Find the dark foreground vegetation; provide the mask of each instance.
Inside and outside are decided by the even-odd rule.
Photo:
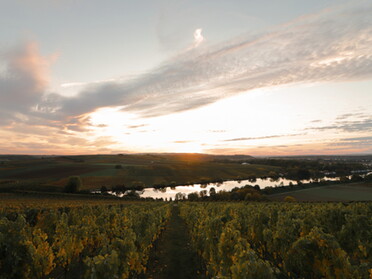
[[[149,202],[102,205],[98,202],[89,206],[54,207],[50,204],[44,207],[17,207],[0,206],[0,278],[191,278],[249,278],[253,279],[282,278],[306,279],[311,278],[343,278],[368,279],[372,271],[372,203],[332,203],[216,202],[185,202],[179,203]]]
[[[214,278],[253,278],[257,279],[280,278],[369,278],[372,274],[372,203],[354,203],[350,204],[332,203],[301,204],[295,203],[253,203],[249,204],[239,203],[183,203],[181,207],[181,215],[186,221],[195,247],[204,260],[207,267],[208,274]]]
[[[170,211],[168,205],[159,203],[143,204],[135,204],[102,206],[102,205],[91,206],[56,208],[32,208],[15,210],[1,207],[0,212],[0,278],[18,279],[25,278],[135,278],[145,273],[148,259],[153,243],[158,237],[169,217]]]

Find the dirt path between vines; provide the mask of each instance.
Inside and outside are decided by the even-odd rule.
[[[159,279],[186,279],[207,278],[204,274],[203,263],[200,258],[192,247],[185,222],[179,215],[179,209],[176,204],[172,209],[172,214],[166,227],[162,234],[156,243],[154,248],[150,256],[149,261],[148,271],[144,278]]]

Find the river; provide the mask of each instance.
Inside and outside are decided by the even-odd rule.
[[[230,180],[219,183],[198,184],[186,185],[180,185],[173,187],[165,187],[160,189],[152,188],[146,188],[141,191],[137,191],[141,198],[168,199],[174,200],[177,193],[181,193],[187,196],[187,195],[191,193],[196,192],[206,191],[208,195],[211,188],[213,188],[218,192],[223,190],[226,191],[230,191],[236,187],[243,187],[246,185],[251,185],[253,186],[258,185],[262,189],[268,187],[287,186],[291,183],[296,185],[298,181],[281,178],[275,180],[268,178],[266,179],[262,178],[258,178],[254,181],[250,180]],[[332,181],[339,180],[339,177],[324,177],[323,179],[327,181]],[[302,183],[308,183],[312,182],[312,180],[301,180]],[[108,193],[116,195],[121,197],[124,194],[118,194],[118,195],[113,192],[109,191]],[[95,193],[100,193],[100,191],[95,191]]]

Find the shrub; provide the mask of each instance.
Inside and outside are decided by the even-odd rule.
[[[296,198],[295,198],[292,196],[286,196],[284,199],[285,202],[296,202]]]

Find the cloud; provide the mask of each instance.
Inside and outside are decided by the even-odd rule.
[[[8,140],[2,142],[0,149],[0,154],[7,154],[11,153],[24,154],[90,154],[107,153],[119,143],[107,136],[103,137],[87,137],[87,134],[83,134],[70,131],[62,130],[58,128],[50,127],[46,130],[45,127],[26,125],[28,124],[17,123],[11,131],[4,129],[0,130],[0,137]]]
[[[329,143],[329,145],[336,146],[354,146],[352,147],[359,146],[357,147],[363,146],[367,146],[371,148],[372,148],[372,137],[355,137],[353,138],[345,138],[338,140],[332,141],[334,142]]]
[[[145,124],[139,124],[137,125],[130,125],[126,127],[129,129],[134,129],[141,128],[149,125]]]
[[[340,120],[344,120],[349,118],[353,118],[357,117],[358,118],[369,117],[369,115],[364,113],[348,113],[340,115],[335,119]]]
[[[342,139],[342,141],[355,142],[362,142],[366,141],[368,142],[372,142],[372,136],[368,136],[366,137],[362,137],[346,138]]]
[[[173,143],[181,143],[179,144],[186,143],[190,143],[195,141],[189,140],[179,140],[177,141],[173,141]]]
[[[208,130],[208,132],[213,133],[226,133],[226,130],[220,129],[222,130]]]
[[[328,146],[346,149],[355,149],[359,150],[359,152],[371,153],[372,151],[372,138],[371,136],[367,136],[365,137],[361,137],[345,138],[328,143]]]
[[[194,47],[198,47],[204,40],[204,38],[202,34],[202,30],[203,29],[199,28],[194,31]]]
[[[2,54],[2,59],[5,66],[5,70],[0,76],[0,103],[2,124],[8,123],[12,119],[17,119],[17,115],[23,114],[26,118],[32,107],[42,102],[42,97],[47,88],[49,80],[48,69],[51,60],[43,57],[39,54],[37,44],[33,42],[28,42],[30,43],[23,44],[12,50]]]
[[[367,117],[357,120],[339,120],[334,123],[335,124],[325,126],[313,127],[306,128],[306,130],[318,131],[337,130],[343,131],[346,132],[367,132],[372,131],[372,117]]]
[[[301,144],[301,149],[296,149],[300,146],[294,145],[287,146],[285,145],[278,145],[276,146],[256,146],[251,148],[233,147],[218,147],[206,149],[204,150],[208,153],[215,154],[237,154],[242,155],[242,154],[254,156],[267,156],[268,153],[271,156],[291,155],[289,154],[297,155],[298,153],[305,154],[314,154],[312,150],[304,150]]]
[[[321,12],[317,14],[303,17],[281,26],[264,34],[251,35],[235,40],[231,40],[217,46],[197,48],[183,53],[164,63],[150,72],[130,81],[95,84],[81,92],[78,96],[61,99],[59,114],[64,115],[78,115],[91,112],[101,107],[110,106],[123,106],[124,111],[137,113],[142,116],[158,116],[200,107],[241,92],[259,88],[288,84],[354,80],[359,80],[372,77],[372,20],[371,16],[372,4],[365,3]]]
[[[72,82],[64,83],[60,84],[60,87],[64,88],[77,87],[81,87],[90,85],[94,84],[98,84],[102,83],[113,82],[117,80],[113,78],[111,79],[100,80],[88,82]],[[127,78],[130,77],[129,74]]]
[[[6,57],[8,65],[6,75],[0,78],[1,101],[2,114],[19,113],[18,121],[40,122],[44,125],[65,125],[70,129],[76,129],[80,126],[89,124],[89,121],[79,121],[88,114],[102,107],[121,107],[123,111],[137,114],[143,117],[154,117],[197,108],[240,93],[259,88],[300,83],[329,82],[366,79],[372,76],[372,3],[361,2],[339,8],[329,9],[312,15],[304,16],[260,34],[243,36],[214,46],[203,45],[187,50],[163,63],[149,72],[128,80],[119,80],[87,84],[78,95],[68,97],[57,94],[47,94],[47,70],[48,60],[39,55],[35,44],[27,44]],[[194,38],[201,42],[202,37],[200,29]],[[369,127],[370,123],[361,123],[360,130],[364,124]],[[70,123],[74,118],[77,123]]]
[[[273,138],[290,137],[295,136],[304,135],[304,133],[297,133],[299,134],[295,134],[279,135],[264,136],[260,137],[249,137],[235,138],[223,140],[223,141],[227,142],[236,141],[245,141],[254,140],[269,139]]]
[[[106,124],[97,124],[99,125],[94,125],[99,128],[104,128],[109,126]]]
[[[215,154],[245,154],[255,156],[266,156],[270,153],[270,156],[286,156],[302,154],[303,155],[323,155],[346,154],[353,154],[357,153],[362,154],[371,154],[372,151],[370,143],[364,144],[352,144],[338,143],[323,143],[317,144],[311,143],[287,145],[262,146],[229,148],[223,147],[213,147],[205,150],[205,152]]]

